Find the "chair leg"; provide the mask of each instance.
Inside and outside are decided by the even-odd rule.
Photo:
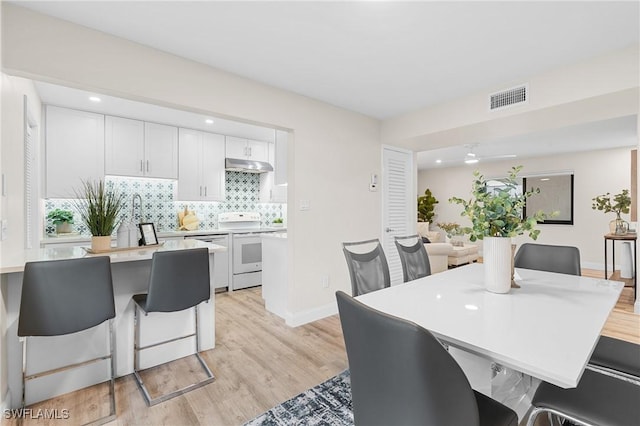
[[[550,424],[553,426],[555,423],[554,418],[558,418],[568,420],[574,424],[580,426],[598,426],[593,424],[587,423],[583,421],[569,415],[565,414],[553,409],[537,407],[533,407],[533,408],[527,422],[527,426],[534,426],[536,421],[537,416],[541,413],[546,412],[548,416]]]
[[[42,372],[32,376],[27,376],[27,337],[22,337],[23,348],[22,355],[22,412],[23,414],[26,406],[26,387],[27,377],[34,378],[38,375],[47,375],[83,365],[105,360],[109,357],[110,365],[109,390],[110,395],[109,398],[110,410],[108,415],[89,422],[83,425],[102,425],[116,420],[115,376],[115,359],[114,348],[113,319],[108,319],[108,333],[109,355],[102,356],[94,359]],[[22,424],[23,418],[22,416],[19,424]]]
[[[200,350],[198,316],[198,305],[194,306],[195,310],[194,320],[195,322],[195,332],[192,334],[169,340],[165,342],[160,342],[147,347],[139,347],[139,324],[136,304],[136,312],[133,317],[136,322],[134,329],[134,376],[138,385],[142,392],[147,406],[153,406],[196,389],[204,386],[214,381],[215,377],[200,354]],[[147,348],[193,336],[195,335],[196,350],[195,355],[206,374],[207,378],[198,382],[194,383],[183,388],[155,398],[152,398],[145,385],[139,373],[139,360],[137,352]]]

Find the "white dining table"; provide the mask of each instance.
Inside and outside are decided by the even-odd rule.
[[[517,282],[521,287],[504,294],[491,293],[484,289],[483,264],[471,264],[356,297],[364,304],[386,313],[412,321],[429,330],[437,337],[448,344],[525,374],[564,388],[576,387],[598,340],[601,331],[623,288],[623,283],[599,279],[516,268]]]

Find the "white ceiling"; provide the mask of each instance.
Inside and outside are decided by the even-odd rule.
[[[640,42],[639,2],[580,1],[512,2],[395,2],[389,1],[319,2],[117,1],[17,1],[19,5],[115,35],[240,75],[374,117],[383,119],[503,84],[525,82],[528,76]]]
[[[144,44],[275,86],[381,119],[442,102],[493,86],[525,82],[528,77],[546,70],[640,42],[640,2],[389,2],[315,2],[119,1],[48,1],[23,2],[19,5]],[[637,145],[636,117],[624,117],[611,120],[483,143],[473,148],[480,161],[497,161],[496,156],[515,155],[519,158]],[[203,123],[207,116],[101,95],[101,104],[88,103],[89,92],[37,82],[37,89],[45,103],[261,140],[273,140],[273,129],[216,118],[213,124]],[[469,146],[458,146],[418,153],[419,169],[462,165]]]
[[[626,147],[636,147],[638,143],[637,130],[637,119],[635,115],[555,129],[543,131],[502,139],[480,144],[455,146],[427,151],[418,153],[418,170],[442,167],[448,167],[464,165],[465,155],[471,150],[480,162],[500,161],[509,158],[539,157],[573,152],[599,150]],[[435,161],[441,159],[441,164]],[[473,164],[468,167],[477,167]]]
[[[86,111],[153,122],[221,134],[271,142],[275,142],[275,132],[273,128],[267,128],[186,111],[179,110],[113,97],[98,93],[91,92],[35,81],[36,89],[43,103]],[[97,103],[90,101],[91,96],[98,96],[101,101]],[[212,124],[206,123],[206,119],[213,120]]]

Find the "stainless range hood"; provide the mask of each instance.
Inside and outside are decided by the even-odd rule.
[[[272,165],[266,162],[232,158],[225,158],[225,170],[230,171],[234,171],[252,173],[260,173],[271,172],[274,170]]]

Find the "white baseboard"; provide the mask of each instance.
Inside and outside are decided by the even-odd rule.
[[[5,413],[5,410],[10,410],[11,408],[11,396],[10,392],[7,392],[5,398],[1,403],[0,409],[0,413]]]
[[[289,314],[285,320],[286,324],[292,327],[296,327],[321,319],[325,318],[332,315],[337,314],[337,302],[333,302],[328,304],[315,308],[309,310],[296,313],[293,314]]]
[[[581,267],[584,268],[591,269],[600,270],[604,271],[604,263],[596,262],[581,262]],[[619,270],[619,265],[618,268]]]

